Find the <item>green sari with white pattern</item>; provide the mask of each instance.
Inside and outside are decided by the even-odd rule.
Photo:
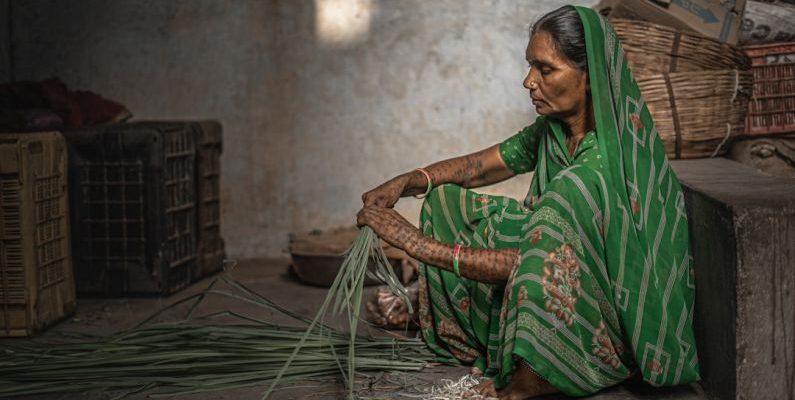
[[[606,20],[588,8],[576,7],[585,29],[589,74],[596,129],[585,136],[572,156],[568,153],[561,125],[553,119],[542,117],[499,145],[503,161],[516,173],[536,172],[524,203],[506,197],[485,195],[453,185],[443,185],[433,190],[421,208],[420,230],[437,240],[477,248],[520,248],[520,259],[505,285],[480,283],[424,263],[420,269],[420,326],[427,344],[442,360],[475,364],[500,388],[506,385],[520,357],[528,361],[536,373],[567,395],[585,396],[618,383],[639,372],[651,385],[677,385],[698,380],[698,362],[692,325],[694,294],[694,280],[683,194],[615,34]]]

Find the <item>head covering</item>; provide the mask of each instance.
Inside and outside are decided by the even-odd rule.
[[[670,166],[663,146],[638,86],[627,64],[625,56],[615,32],[603,16],[588,8],[576,7],[582,21],[585,35],[592,103],[601,158],[606,161],[604,176],[610,192],[608,211],[619,213],[612,218],[606,237],[607,261],[624,332],[644,379],[653,385],[673,385],[698,380],[698,366],[692,323],[695,286],[689,244],[688,227],[683,195],[679,182]]]

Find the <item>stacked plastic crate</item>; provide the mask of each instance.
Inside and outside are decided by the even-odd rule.
[[[747,46],[743,49],[752,58],[753,85],[753,95],[750,102],[744,138],[734,143],[729,153],[729,157],[739,162],[752,166],[769,174],[778,176],[795,177],[795,42],[784,42]]]
[[[789,133],[795,133],[795,42],[780,43],[746,46],[745,50],[752,60],[752,70],[754,74],[754,81],[753,96],[749,106],[749,111],[746,134],[751,135],[765,135]]]
[[[75,311],[76,301],[69,233],[66,150],[63,138],[57,131],[44,133],[0,134],[0,336],[27,336],[65,317]]]
[[[756,168],[768,174],[780,176],[795,177],[795,5],[790,1],[774,1],[770,0],[758,1],[749,0],[746,6],[740,42],[752,62],[753,84],[753,92],[748,108],[744,137],[734,143],[728,156],[736,161]]]
[[[129,126],[139,128],[150,128],[184,130],[192,130],[196,140],[195,191],[196,215],[196,249],[198,260],[192,274],[192,282],[222,269],[225,253],[225,245],[220,233],[220,157],[223,149],[222,140],[222,125],[216,120],[203,120],[201,121],[148,121],[129,124]]]
[[[204,199],[200,197],[205,168],[202,126],[212,127],[214,123],[178,122],[141,122],[70,131],[65,133],[69,146],[70,185],[73,189],[71,201],[77,288],[79,293],[108,296],[171,294],[219,268],[224,259],[221,254],[217,269],[207,268],[203,250],[205,233],[200,216],[206,207]],[[220,225],[216,218],[215,233],[220,240]],[[220,149],[220,124],[217,128]],[[217,193],[218,174],[214,178]]]

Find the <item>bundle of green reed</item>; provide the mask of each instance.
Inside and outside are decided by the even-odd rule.
[[[356,332],[360,315],[363,284],[365,275],[368,271],[369,260],[373,258],[376,263],[376,271],[373,275],[388,285],[390,289],[408,305],[411,313],[411,304],[405,288],[400,282],[391,266],[380,244],[380,240],[371,228],[366,226],[361,229],[359,234],[345,254],[341,268],[315,317],[307,329],[304,336],[298,344],[263,397],[267,398],[274,389],[278,385],[283,374],[288,371],[294,359],[304,347],[306,339],[314,333],[316,324],[323,320],[332,301],[334,301],[333,313],[347,312],[350,331],[350,342],[348,347],[347,368],[347,376],[344,370],[340,369],[349,391],[349,397],[353,398],[354,383],[353,378],[356,364],[355,345],[357,339]],[[321,334],[325,330],[320,328]]]
[[[334,378],[342,374],[349,390],[349,397],[354,397],[354,371],[419,371],[435,359],[421,339],[373,337],[356,334],[362,291],[362,282],[371,255],[375,258],[378,266],[375,274],[402,296],[406,294],[385,256],[373,231],[365,226],[347,253],[343,266],[315,318],[311,320],[286,310],[225,275],[218,277],[202,292],[182,299],[153,315],[137,327],[106,338],[94,338],[76,343],[41,346],[10,347],[0,350],[0,397],[95,391],[125,391],[129,394],[145,391],[153,397],[167,396],[271,384],[262,398],[267,398],[277,385],[309,378]],[[212,295],[230,297],[292,318],[305,325],[306,329],[283,326],[231,311],[218,312],[198,317],[193,316],[200,304]],[[351,332],[343,332],[324,324],[323,320],[333,300],[335,312],[347,311]],[[161,314],[193,301],[184,319],[174,322],[151,322]],[[218,288],[224,283],[228,289]]]

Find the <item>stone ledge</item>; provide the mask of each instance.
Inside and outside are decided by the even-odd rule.
[[[672,165],[684,187],[696,277],[695,327],[701,367],[702,383],[710,398],[731,399],[792,399],[795,395],[795,179],[769,176],[754,169],[723,158],[675,161]]]

